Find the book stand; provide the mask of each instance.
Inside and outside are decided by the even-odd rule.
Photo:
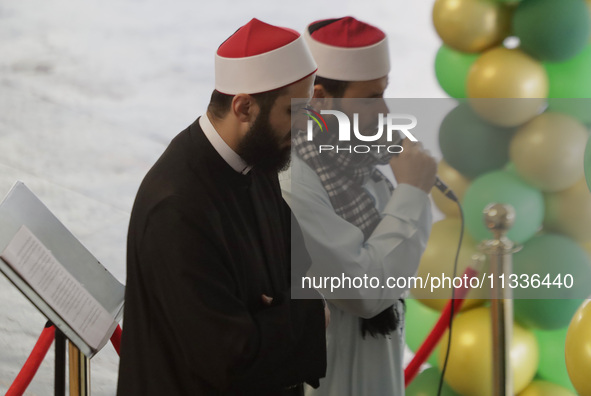
[[[55,327],[55,396],[65,396],[66,339],[69,341],[70,395],[90,395],[90,359],[106,344],[122,316],[125,287],[110,274],[100,263],[22,182],[17,182],[0,205],[0,252],[4,251],[21,227],[26,226],[68,272],[112,317],[113,322],[98,345],[91,346],[80,329],[75,328],[64,318],[8,263],[0,257],[0,270],[39,310]]]

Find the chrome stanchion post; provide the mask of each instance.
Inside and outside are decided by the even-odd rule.
[[[90,359],[79,350],[71,341],[69,344],[69,364],[70,386],[70,396],[90,396]]]
[[[513,324],[513,308],[512,291],[507,285],[508,278],[512,271],[512,253],[516,250],[513,243],[505,236],[514,223],[515,211],[510,205],[498,204],[490,204],[483,210],[485,226],[493,232],[493,239],[482,242],[479,247],[482,252],[488,255],[490,263],[490,269],[492,274],[491,295],[492,343],[492,368],[493,382],[492,387],[494,396],[513,396],[512,375],[510,364],[510,349]]]

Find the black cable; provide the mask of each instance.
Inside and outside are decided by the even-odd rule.
[[[452,328],[454,315],[454,311],[455,289],[453,286],[453,281],[457,274],[457,266],[459,257],[460,249],[462,244],[464,232],[464,216],[462,208],[458,200],[454,200],[457,203],[460,214],[461,222],[461,226],[460,237],[456,254],[454,262],[453,274],[452,279],[452,287],[451,306],[449,322],[448,339],[445,357],[438,388],[437,396],[440,396],[442,389],[450,351],[452,336]]]

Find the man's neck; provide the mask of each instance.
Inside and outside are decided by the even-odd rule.
[[[222,139],[232,150],[236,152],[238,147],[239,141],[239,135],[231,121],[227,119],[229,118],[222,119],[215,117],[211,112],[207,111],[206,115],[217,132]]]
[[[240,156],[235,148],[229,145],[233,141],[232,134],[225,133],[222,131],[237,130],[228,128],[229,127],[224,128],[224,122],[219,122],[224,120],[213,118],[215,117],[210,118],[210,114],[206,113],[204,116],[200,117],[199,123],[205,135],[219,155],[236,171],[242,174],[247,174],[252,167],[247,164]],[[238,142],[234,141],[236,147],[238,146]],[[217,122],[213,124],[212,119]],[[223,138],[225,134],[226,139]]]

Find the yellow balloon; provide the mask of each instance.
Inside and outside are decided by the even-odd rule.
[[[492,396],[492,336],[490,307],[481,307],[466,312],[457,317],[453,325],[451,345],[445,379],[447,383],[457,392],[464,396]],[[539,351],[535,334],[514,323],[510,353],[510,365],[512,369],[513,383],[513,394],[520,392],[531,382],[537,370],[539,358]],[[442,338],[438,363],[440,368],[443,366],[448,338],[447,332]]]
[[[466,86],[468,98],[471,98],[470,104],[477,114],[486,120],[496,125],[511,127],[523,124],[538,114],[545,105],[548,94],[548,78],[545,70],[541,63],[519,50],[498,47],[488,51],[478,58],[469,70]]]
[[[544,227],[548,230],[564,234],[580,242],[585,242],[591,240],[591,195],[584,177],[568,189],[558,192],[545,194],[545,208]]]
[[[547,112],[538,116],[517,131],[510,144],[510,158],[513,162],[519,175],[530,184],[546,192],[553,192],[560,191],[572,186],[584,176],[584,155],[588,134],[586,128],[576,120],[563,114]]]
[[[440,179],[453,191],[460,201],[463,199],[463,196],[469,185],[470,181],[455,169],[448,164],[443,160],[441,160],[438,165],[438,169],[437,173]],[[457,204],[445,196],[437,188],[433,188],[431,191],[432,198],[437,207],[448,217],[459,217],[460,215]]]
[[[447,45],[459,51],[466,52],[480,52],[501,43],[511,32],[511,11],[509,7],[501,3],[484,0],[436,0],[433,9],[433,23],[438,34]]]
[[[581,243],[581,245],[588,255],[590,259],[591,257],[591,240]]]
[[[555,384],[546,381],[538,380],[534,380],[531,384],[526,387],[518,396],[577,396],[569,390],[565,388]]]
[[[433,224],[429,240],[426,249],[421,258],[417,276],[425,280],[429,277],[433,282],[435,277],[441,281],[442,274],[450,279],[446,284],[436,288],[431,292],[430,285],[425,285],[412,289],[413,296],[426,306],[441,311],[451,297],[452,291],[450,284],[453,273],[454,262],[460,235],[460,218],[447,218]],[[458,261],[457,276],[461,277],[467,267],[471,266],[473,255],[479,253],[476,242],[470,236],[465,233]],[[472,289],[467,296],[467,300],[463,302],[462,311],[483,304],[488,295],[487,289]]]
[[[469,71],[467,83],[467,90],[469,98],[546,98],[548,93],[548,78],[542,64],[519,49],[510,49],[502,47],[497,47],[486,52],[479,57],[472,66]]]
[[[566,338],[565,349],[566,364],[569,376],[571,381],[578,393],[582,396],[591,396],[591,383],[590,379],[591,367],[591,300],[586,300],[576,312],[569,326]]]

